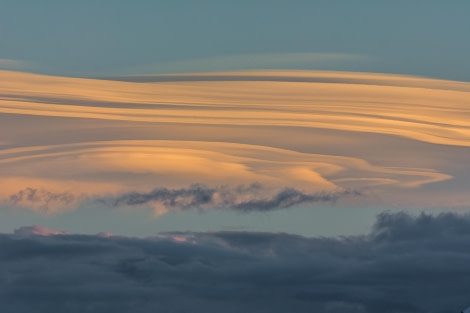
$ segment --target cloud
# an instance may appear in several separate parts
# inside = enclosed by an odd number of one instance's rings
[[[105,199],[104,202],[111,202],[113,206],[120,206],[122,205],[133,206],[151,205],[157,207],[157,213],[164,213],[170,211],[174,211],[194,209],[205,209],[210,208],[229,209],[243,212],[260,211],[268,211],[288,208],[299,205],[312,204],[320,202],[326,203],[335,201],[340,197],[361,195],[359,191],[343,190],[328,192],[307,193],[291,188],[285,188],[271,195],[265,196],[271,192],[259,184],[255,183],[248,186],[239,186],[235,188],[224,186],[215,188],[202,185],[194,185],[188,188],[174,189],[163,188],[155,189],[150,192],[144,193],[134,192],[121,195],[113,199]]]
[[[36,208],[41,211],[46,212],[53,212],[57,207],[61,210],[74,204],[79,200],[77,195],[70,192],[56,192],[28,187],[15,193],[9,196],[8,202],[16,206],[21,206],[25,207]]]
[[[337,68],[345,65],[369,61],[373,59],[373,57],[354,54],[336,53],[272,53],[270,54],[254,54],[234,55],[176,61],[150,65],[148,64],[144,66],[131,69],[129,70],[134,73],[163,73],[213,71],[259,69],[303,68],[313,68],[317,69],[324,68]]]
[[[14,235],[23,236],[28,236],[37,235],[44,236],[57,235],[61,235],[70,234],[70,233],[62,231],[58,231],[54,230],[41,226],[37,225],[32,225],[34,226],[27,226],[21,227],[17,229],[14,231]]]
[[[76,199],[72,194],[68,193],[55,193],[43,190],[39,190],[31,188],[27,188],[22,190],[15,194],[10,196],[10,201],[14,203],[18,203],[24,201],[33,203],[36,202],[47,202],[45,203],[54,202],[59,202],[68,204]]]
[[[199,207],[203,205],[212,204],[214,200],[214,196],[216,192],[216,189],[197,185],[195,185],[189,188],[179,189],[169,189],[165,188],[159,189],[155,189],[148,193],[142,193],[134,192],[120,196],[114,200],[114,206],[118,206],[123,204],[132,206],[133,205],[144,205],[150,202],[156,201],[157,202],[162,202],[163,206],[169,208],[173,208],[184,209],[194,207]]]
[[[5,80],[3,96],[0,100],[0,112],[14,114],[154,123],[191,124],[274,127],[295,127],[375,133],[400,136],[431,143],[464,146],[470,146],[470,137],[467,124],[468,113],[465,109],[470,88],[468,83],[363,73],[306,72],[300,71],[268,72],[242,72],[229,75],[214,75],[220,79],[215,82],[205,80],[203,75],[189,75],[200,78],[200,84],[194,84],[193,79],[177,84],[149,84],[91,79],[68,78],[6,72],[0,73],[0,78]],[[260,81],[247,81],[248,76],[261,77]],[[407,110],[412,104],[417,111]],[[276,84],[271,81],[274,76]]]
[[[4,149],[0,153],[0,170],[4,187],[0,193],[7,205],[32,209],[39,212],[52,213],[72,210],[88,199],[106,198],[114,194],[114,204],[138,206],[151,200],[165,212],[170,208],[230,206],[241,211],[264,207],[269,209],[316,202],[332,202],[341,195],[337,191],[360,190],[369,195],[380,188],[417,188],[423,185],[451,179],[450,175],[423,168],[392,168],[370,164],[363,159],[334,155],[300,152],[260,145],[253,145],[224,142],[170,140],[128,140],[98,141]],[[243,192],[239,185],[254,186],[253,181],[264,187],[264,196],[253,186]],[[289,188],[277,196],[273,192],[279,192],[284,188]],[[194,187],[188,188],[192,184],[199,184],[200,189]],[[371,198],[361,197],[365,201]],[[156,189],[149,193],[150,188]]]
[[[4,312],[57,311],[86,312],[144,312],[159,310],[170,312],[188,311],[205,312],[284,312],[288,311],[336,313],[340,312],[373,313],[377,312],[442,313],[459,312],[468,305],[469,266],[470,219],[468,215],[444,214],[433,216],[423,214],[415,217],[402,213],[385,213],[380,215],[372,231],[368,235],[337,238],[311,238],[279,233],[224,232],[192,233],[187,232],[169,233],[146,239],[81,235],[20,237],[7,234],[0,235],[0,305]]]
[[[332,192],[321,192],[308,194],[292,188],[285,188],[270,198],[254,199],[234,204],[234,209],[247,212],[250,211],[269,211],[275,209],[282,209],[305,204],[311,204],[319,202],[334,202],[340,197],[352,195],[357,196],[362,194],[358,191],[352,191],[348,190]]]
[[[21,65],[22,62],[17,60],[9,59],[1,59],[0,57],[0,67],[5,68],[13,67]]]
[[[9,70],[24,70],[30,68],[31,68],[31,66],[30,62],[28,62],[21,60],[10,59],[0,58],[0,69]]]
[[[81,197],[100,198],[115,194],[145,193],[154,188],[181,189],[196,183],[211,187],[229,184],[231,188],[256,182],[278,189],[288,187],[309,194],[339,190],[366,190],[368,195],[360,205],[387,207],[461,207],[468,204],[469,197],[466,188],[470,171],[466,162],[470,146],[468,99],[470,84],[466,83],[385,74],[280,70],[152,76],[150,80],[122,81],[47,76],[15,72],[0,71],[0,132],[5,143],[0,152],[1,204],[46,212],[60,212],[74,209]],[[256,200],[258,206],[272,206],[270,195],[263,199],[259,198],[239,200],[249,206],[251,200]],[[78,200],[69,204],[61,196],[70,194]],[[29,201],[31,190],[37,190],[34,201]]]

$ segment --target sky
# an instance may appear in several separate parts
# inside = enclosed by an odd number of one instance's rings
[[[464,34],[470,26],[467,16],[470,6],[467,1],[386,1],[296,1],[290,4],[283,1],[178,1],[115,1],[111,4],[89,0],[64,2],[59,0],[35,1],[2,0],[0,14],[1,66],[28,71],[59,75],[84,76],[239,70],[246,69],[318,69],[374,72],[404,74],[470,81],[470,67],[468,60],[470,45]]]
[[[233,311],[268,312],[462,312],[470,303],[467,290],[470,213],[470,168],[467,161],[470,154],[470,41],[466,40],[470,3],[463,1],[117,1],[0,1],[0,286],[0,306],[8,312],[48,311],[81,312],[148,312],[158,310],[183,313],[192,308],[207,312]]]

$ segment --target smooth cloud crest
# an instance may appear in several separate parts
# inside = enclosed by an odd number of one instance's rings
[[[218,142],[175,141],[155,140],[151,141],[135,140],[131,141],[106,141],[6,149],[0,152],[0,166],[5,186],[0,192],[10,205],[27,207],[40,212],[53,213],[73,209],[82,202],[91,199],[110,197],[110,194],[116,194],[117,204],[130,204],[131,199],[152,199],[149,187],[154,187],[155,202],[157,215],[168,210],[200,205],[207,207],[226,206],[235,207],[243,211],[249,211],[285,207],[299,204],[334,200],[338,195],[346,190],[366,191],[362,195],[370,194],[376,188],[387,186],[398,189],[417,188],[426,184],[448,180],[451,176],[426,169],[412,168],[391,168],[376,166],[356,158],[306,153],[263,146]],[[263,186],[266,198],[260,197],[253,188],[243,194],[235,190],[241,185],[249,186],[256,182]],[[195,190],[185,190],[190,183],[208,186],[196,196]],[[180,190],[171,197],[171,190]],[[220,189],[221,185],[227,185],[226,190]],[[237,200],[231,200],[236,195]],[[288,189],[280,193],[283,188]]]
[[[355,73],[289,72],[255,72],[250,75],[278,77],[278,82],[236,80],[239,75],[245,78],[248,74],[232,73],[231,79],[224,81],[224,75],[219,75],[220,79],[217,83],[204,82],[204,75],[192,76],[201,78],[202,83],[196,84],[192,82],[149,84],[127,82],[55,77],[0,71],[0,77],[6,82],[0,89],[1,94],[0,109],[2,113],[143,122],[218,125],[304,127],[396,135],[430,143],[465,146],[470,146],[470,130],[467,122],[469,114],[466,108],[470,83],[414,78]],[[290,79],[297,77],[314,76],[314,83],[292,83]],[[328,83],[331,78],[342,79],[343,83]],[[413,112],[409,110],[411,104],[414,108]],[[379,86],[373,81],[380,81]]]
[[[131,193],[145,194],[154,189],[183,189],[195,183],[215,188],[226,184],[233,188],[258,182],[271,191],[263,204],[255,197],[241,202],[271,207],[270,199],[283,188],[291,188],[307,195],[333,192],[337,190],[360,190],[365,197],[349,205],[389,207],[443,206],[462,207],[468,204],[467,184],[470,171],[466,165],[470,146],[470,136],[468,103],[470,83],[381,74],[305,71],[266,71],[140,76],[123,77],[112,80],[57,77],[5,71],[0,71],[0,128],[2,148],[0,152],[0,177],[3,187],[0,191],[1,206],[28,208],[39,212],[52,213],[73,210],[89,199],[117,197]]]
[[[0,235],[0,304],[5,312],[28,312],[36,310],[79,312],[101,312],[109,310],[117,312],[160,310],[169,311],[237,312],[241,310],[255,312],[316,312],[335,313],[339,312],[370,313],[380,312],[437,313],[459,312],[469,304],[467,291],[469,272],[470,219],[468,215],[444,214],[433,216],[423,214],[415,217],[402,213],[380,215],[371,233],[361,236],[334,238],[309,238],[279,233],[223,232],[191,233],[184,232],[166,233],[153,238],[141,239],[134,238],[74,235],[32,236]]]

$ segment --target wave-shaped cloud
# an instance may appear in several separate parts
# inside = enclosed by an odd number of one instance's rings
[[[0,152],[2,173],[5,186],[0,192],[11,204],[50,213],[74,207],[84,200],[103,197],[116,199],[114,205],[135,205],[138,198],[142,204],[152,205],[159,215],[171,209],[175,210],[190,206],[197,207],[204,204],[206,208],[228,206],[244,211],[261,211],[300,204],[334,200],[340,194],[351,193],[351,188],[357,191],[378,187],[410,188],[450,179],[448,175],[424,169],[390,168],[374,166],[362,160],[353,158],[303,153],[277,148],[229,143],[174,141],[110,141],[75,144],[6,149]],[[253,188],[244,193],[237,191],[242,184],[252,186],[263,185],[263,198]],[[203,184],[208,186],[185,189],[189,182]],[[170,205],[177,200],[183,205]],[[151,192],[141,191],[153,188]],[[221,189],[215,186],[228,186]]]
[[[380,85],[373,84],[374,77],[359,74],[340,77],[350,79],[348,84],[328,84],[331,74],[324,75],[325,82],[306,84],[290,82],[292,74],[284,82],[279,74],[279,82],[248,82],[238,79],[235,73],[227,83],[222,75],[217,83],[207,84],[182,83],[138,84],[127,82],[47,77],[36,75],[0,72],[2,80],[9,82],[1,89],[3,98],[0,103],[0,112],[5,113],[144,122],[163,123],[252,126],[273,126],[318,128],[397,135],[431,143],[466,146],[470,146],[470,128],[468,124],[469,113],[467,108],[469,84],[444,82],[439,89],[439,81],[423,79],[410,81],[419,85],[395,86],[399,80],[391,78],[392,86],[386,84],[387,80],[379,76]],[[96,105],[63,105],[78,99],[92,102]],[[37,96],[55,98],[55,102],[38,99],[41,105],[33,99]],[[124,107],[106,106],[101,103],[130,103]],[[147,104],[149,108],[135,108],[135,104]],[[366,85],[361,82],[365,79],[373,81]],[[321,81],[322,77],[318,73],[315,77]],[[447,90],[449,85],[458,90]],[[356,85],[355,78],[361,83]]]
[[[451,214],[410,216],[403,213],[394,214],[384,213],[379,216],[373,229],[368,235],[337,238],[310,238],[279,233],[228,232],[175,232],[144,239],[96,235],[62,235],[49,229],[46,236],[38,236],[33,233],[0,234],[0,305],[5,312],[55,311],[82,312],[125,312],[172,311],[237,312],[241,311],[260,312],[348,312],[363,313],[386,312],[432,313],[457,312],[468,306],[468,291],[461,287],[468,285],[470,253],[470,220],[468,216]]]
[[[468,204],[468,195],[462,189],[470,176],[466,163],[470,146],[469,83],[380,74],[296,71],[278,71],[136,76],[107,79],[68,78],[0,71],[0,145],[0,175],[3,185],[0,194],[3,205],[24,207],[49,213],[73,209],[89,199],[114,198],[132,193],[147,194],[155,189],[181,190],[193,184],[201,184],[209,187],[248,185],[259,183],[269,190],[266,199],[271,199],[285,187],[306,195],[328,193],[337,190],[358,190],[363,195],[361,205],[400,206],[463,206]],[[258,203],[259,198],[247,198],[244,203]]]

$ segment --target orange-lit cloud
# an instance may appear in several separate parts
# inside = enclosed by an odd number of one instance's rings
[[[0,71],[0,144],[0,177],[3,187],[0,192],[3,203],[51,213],[74,209],[87,199],[116,196],[134,191],[146,193],[156,188],[184,188],[193,184],[212,186],[236,186],[260,183],[271,196],[287,187],[309,194],[342,190],[359,190],[367,197],[380,197],[386,207],[394,197],[416,191],[427,205],[433,202],[432,186],[439,184],[441,193],[451,188],[455,182],[465,181],[468,170],[462,162],[470,146],[470,84],[382,74],[319,72],[249,72],[127,77],[109,80],[55,77],[4,71]],[[468,204],[468,198],[462,196],[456,205]],[[453,164],[447,161],[448,154],[454,158]]]
[[[470,112],[468,108],[469,84],[444,82],[439,86],[439,81],[423,79],[388,78],[377,75],[377,85],[370,74],[337,74],[340,81],[331,83],[331,72],[324,75],[316,74],[317,83],[291,82],[293,74],[271,73],[258,73],[258,80],[264,76],[275,75],[279,81],[236,81],[236,74],[228,74],[231,80],[227,81],[220,75],[220,81],[205,82],[203,74],[198,76],[201,81],[177,82],[139,83],[53,77],[7,72],[0,72],[0,76],[5,83],[0,89],[2,96],[0,113],[82,118],[159,123],[252,126],[276,126],[318,128],[397,135],[431,143],[466,146],[470,146]],[[297,78],[309,79],[302,71]]]

